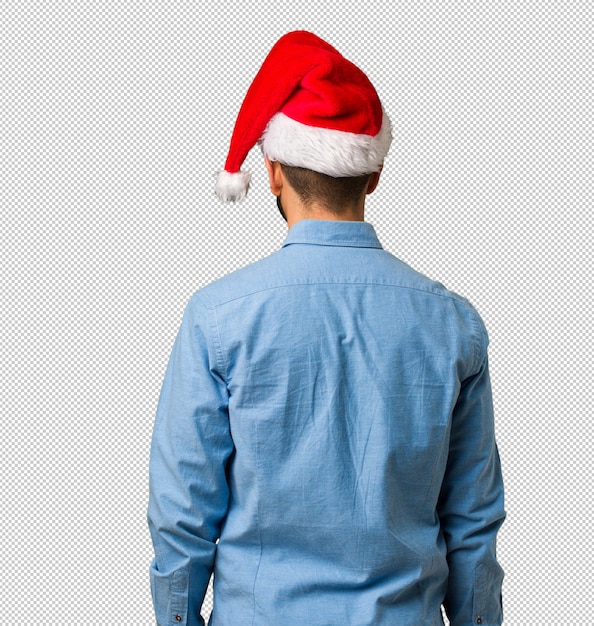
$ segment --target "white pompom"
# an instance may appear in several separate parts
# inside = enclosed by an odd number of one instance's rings
[[[215,192],[220,199],[227,202],[235,202],[243,200],[247,193],[250,184],[251,174],[246,171],[241,171],[234,173],[230,173],[224,170],[220,170],[217,175],[217,179],[215,187]]]

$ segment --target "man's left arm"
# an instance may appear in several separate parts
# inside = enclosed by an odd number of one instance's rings
[[[150,572],[152,597],[158,626],[203,626],[200,610],[213,569],[217,540],[222,522],[227,512],[229,490],[226,478],[226,466],[233,449],[228,417],[228,393],[217,364],[217,355],[212,339],[216,334],[210,326],[208,311],[196,295],[188,304],[170,358],[159,399],[152,439],[149,474],[150,486],[148,520],[155,553]]]

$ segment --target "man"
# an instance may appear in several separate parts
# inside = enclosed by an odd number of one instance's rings
[[[211,626],[365,626],[442,624],[442,603],[453,626],[501,624],[501,570],[495,555],[496,534],[504,518],[501,472],[495,440],[487,358],[487,333],[472,305],[383,251],[372,226],[363,221],[365,197],[376,188],[391,139],[390,123],[368,78],[324,41],[308,32],[293,32],[277,41],[252,83],[238,116],[225,169],[217,183],[217,193],[227,201],[244,197],[250,178],[239,169],[249,150],[260,141],[272,191],[290,229],[281,250],[198,291],[187,306],[166,373],[155,422],[151,454],[149,520],[155,550],[150,579],[158,624],[205,624],[199,612],[210,577],[214,572],[214,607]]]

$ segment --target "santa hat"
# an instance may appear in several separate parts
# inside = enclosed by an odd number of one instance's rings
[[[373,86],[365,74],[330,45],[312,33],[297,30],[285,35],[274,45],[249,88],[237,117],[224,170],[219,172],[215,192],[224,201],[237,201],[244,198],[249,187],[250,173],[240,169],[250,150],[259,142],[266,157],[286,165],[301,167],[335,177],[359,176],[380,170],[392,140],[390,123]]]

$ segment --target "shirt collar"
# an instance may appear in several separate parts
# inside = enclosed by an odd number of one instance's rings
[[[355,221],[313,220],[300,220],[290,229],[284,242],[283,247],[293,244],[301,244],[374,248],[382,248],[374,229],[371,223]]]

